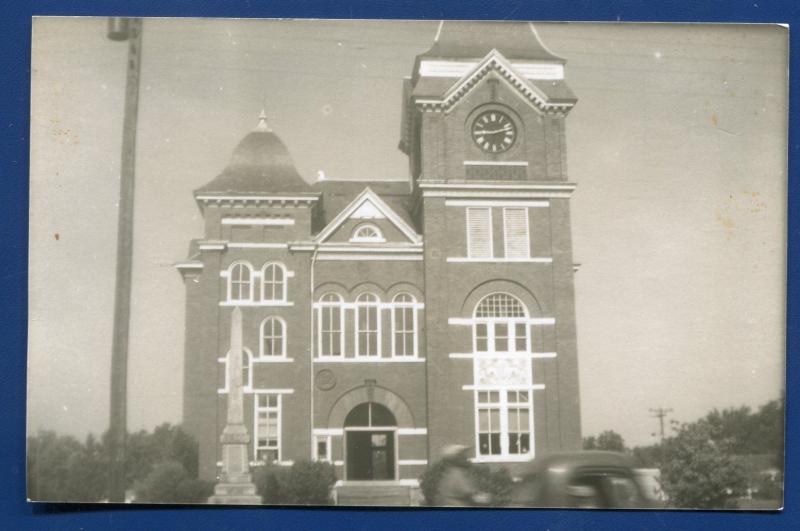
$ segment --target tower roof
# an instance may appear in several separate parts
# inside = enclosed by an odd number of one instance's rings
[[[229,163],[222,173],[207,184],[197,190],[196,193],[243,194],[279,194],[312,192],[310,185],[304,181],[296,169],[287,148],[267,124],[265,115],[262,110],[257,127],[243,138],[235,148]]]
[[[540,61],[566,63],[565,59],[554,54],[543,44],[532,23],[508,21],[467,22],[461,21],[442,21],[433,45],[430,49],[419,57],[424,58],[463,59],[482,59],[493,49],[500,51],[507,59],[515,61]]]

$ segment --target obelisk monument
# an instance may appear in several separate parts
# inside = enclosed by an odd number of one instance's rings
[[[242,314],[239,307],[235,307],[232,312],[227,378],[228,395],[226,424],[221,437],[222,451],[222,471],[215,487],[214,495],[209,498],[209,504],[231,504],[248,505],[261,504],[261,498],[257,494],[249,470],[248,447],[250,440],[250,436],[244,423],[242,367],[243,359],[242,324]]]

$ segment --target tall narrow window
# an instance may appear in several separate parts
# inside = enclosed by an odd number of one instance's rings
[[[335,293],[327,293],[321,297],[320,301],[319,320],[319,356],[334,356],[338,357],[343,355],[343,350],[344,336],[343,332],[344,324],[343,318],[342,297]]]
[[[467,229],[467,237],[468,257],[473,258],[493,258],[492,222],[491,221],[491,208],[485,207],[470,207],[466,209]]]
[[[409,357],[417,355],[416,326],[416,316],[415,301],[414,297],[407,293],[400,293],[393,299],[392,318],[393,356],[400,357]]]
[[[476,352],[502,353],[519,352],[525,352],[529,351],[528,336],[527,313],[525,308],[517,298],[507,293],[494,293],[481,300],[475,311],[474,343]]]
[[[251,266],[247,263],[242,262],[238,262],[230,266],[228,273],[228,289],[229,301],[234,302],[245,302],[253,300],[253,275]]]
[[[523,454],[528,454],[530,450],[530,404],[529,391],[508,391],[507,399],[508,407],[508,453],[516,455]]]
[[[500,406],[500,391],[478,391],[477,396],[478,434],[479,455],[485,456],[492,455],[498,455],[502,454],[501,445]]]
[[[362,293],[356,300],[356,352],[357,356],[371,357],[380,357],[379,326],[379,300],[377,296],[371,293]]]
[[[263,270],[262,291],[262,301],[286,301],[286,280],[285,269],[281,264],[275,263],[270,263],[265,265]]]
[[[530,242],[528,226],[528,209],[523,207],[507,207],[503,208],[504,228],[504,238],[505,258],[510,259],[527,259],[530,255]]]
[[[261,356],[285,356],[285,349],[286,341],[285,326],[282,319],[275,317],[268,317],[261,323]]]
[[[254,410],[255,440],[254,448],[255,460],[267,463],[279,461],[281,452],[280,437],[281,433],[281,394],[258,394]]]

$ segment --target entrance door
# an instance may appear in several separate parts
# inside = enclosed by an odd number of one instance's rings
[[[347,443],[347,479],[354,480],[391,480],[395,479],[394,447],[395,431],[376,431],[346,430]]]
[[[395,431],[396,421],[391,412],[383,405],[368,401],[357,406],[350,412],[345,420],[346,454],[346,479],[351,480],[394,480],[396,476],[395,455]]]

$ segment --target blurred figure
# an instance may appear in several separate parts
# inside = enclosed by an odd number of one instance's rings
[[[437,486],[435,502],[436,506],[464,506],[487,505],[490,500],[489,494],[479,492],[470,474],[471,464],[468,459],[469,448],[461,445],[449,445],[442,450],[442,462],[445,466],[444,470]]]

